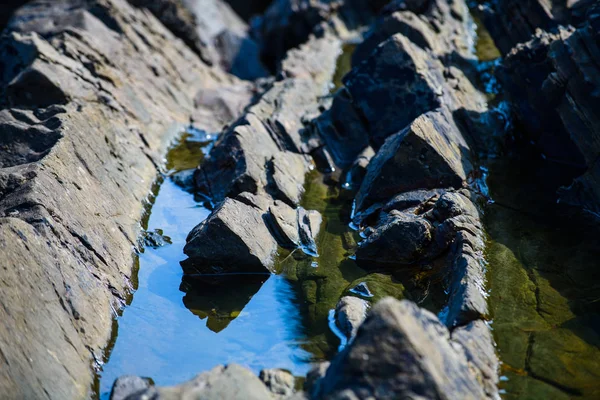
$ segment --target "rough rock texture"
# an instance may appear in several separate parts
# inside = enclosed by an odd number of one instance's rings
[[[369,303],[366,301],[357,297],[349,296],[345,296],[341,298],[336,307],[335,313],[337,325],[343,334],[349,339],[351,339],[355,337],[359,327],[365,319],[369,308]]]
[[[597,215],[600,211],[600,190],[597,183],[600,179],[598,163],[600,155],[600,119],[597,112],[600,106],[600,69],[598,62],[600,58],[600,7],[589,8],[588,21],[577,30],[562,28],[555,34],[538,31],[533,39],[514,48],[507,56],[499,75],[514,105],[519,121],[523,124],[528,139],[533,140],[547,158],[582,167],[586,170],[585,174],[576,180],[571,187],[560,191],[560,202],[579,207]]]
[[[510,52],[515,45],[528,41],[538,29],[549,31],[554,30],[560,25],[572,24],[576,26],[585,22],[588,12],[594,4],[596,0],[501,0],[487,3],[481,7],[484,21],[498,48],[504,55]]]
[[[261,40],[264,57],[273,65],[283,58],[288,50],[297,47],[306,42],[312,33],[321,34],[327,25],[333,25],[339,34],[343,34],[350,30],[356,29],[370,22],[388,0],[274,0],[271,5],[253,27],[253,34]]]
[[[92,386],[94,360],[100,360],[112,329],[113,318],[128,297],[133,259],[144,204],[162,156],[169,142],[195,111],[193,99],[197,92],[206,88],[214,90],[241,82],[208,67],[149,13],[134,9],[124,0],[99,0],[84,3],[67,1],[35,1],[18,12],[5,32],[0,44],[0,105],[0,143],[0,247],[2,251],[0,266],[0,303],[4,304],[0,311],[0,390],[5,398],[86,398]],[[222,124],[226,122],[215,120],[209,123]]]
[[[271,234],[263,218],[263,214],[260,210],[236,200],[228,198],[219,207],[214,210],[208,218],[192,230],[188,236],[184,252],[201,272],[200,266],[205,265],[209,271],[222,272],[260,272],[273,267],[274,257],[278,244]]]
[[[303,124],[303,117],[316,112],[318,105],[318,97],[327,93],[327,86],[335,70],[335,63],[341,45],[339,41],[330,36],[319,39],[314,39],[301,48],[290,53],[280,69],[291,78],[275,82],[256,104],[249,108],[246,114],[222,135],[204,162],[196,173],[196,184],[199,191],[205,193],[215,202],[220,202],[227,196],[232,197],[246,190],[255,194],[265,192],[292,205],[297,205],[303,190],[304,176],[309,168],[309,160],[304,154],[311,151]]]
[[[242,79],[254,79],[267,76],[268,72],[261,63],[258,44],[248,36],[248,27],[244,21],[240,19],[227,3],[222,0],[127,0],[133,5],[146,8],[150,11],[169,29],[202,57],[207,63],[218,65]]]
[[[271,369],[267,370],[261,370],[259,377],[260,379],[272,393],[276,398],[281,398],[292,395],[295,391],[295,378],[289,371],[278,369]]]
[[[110,400],[127,400],[128,397],[137,393],[147,390],[150,386],[149,382],[141,377],[135,376],[122,376],[117,379],[114,384],[112,388],[110,396]]]
[[[401,398],[470,399],[482,399],[487,397],[471,371],[464,353],[455,349],[450,340],[450,333],[433,314],[408,301],[398,301],[388,297],[374,306],[366,320],[360,328],[354,342],[333,360],[324,378],[320,380],[314,398],[333,399],[360,398],[395,399]]]
[[[388,139],[369,164],[366,175],[356,197],[356,210],[360,212],[372,205],[389,199],[396,194],[417,189],[430,189],[448,187],[460,188],[466,180],[472,169],[469,152],[470,148],[448,113],[441,110],[421,115],[405,129]]]
[[[194,399],[217,400],[225,399],[234,400],[264,400],[273,399],[272,395],[263,382],[250,371],[236,364],[231,364],[227,366],[217,366],[210,371],[203,373],[186,383],[173,387],[152,387],[144,391],[131,394],[127,399],[130,400],[142,400],[146,399],[163,400],[179,400]]]

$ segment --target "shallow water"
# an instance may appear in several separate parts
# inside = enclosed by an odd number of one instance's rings
[[[488,246],[490,305],[494,334],[502,363],[502,381],[500,386],[506,399],[533,399],[600,398],[600,230],[593,219],[569,214],[552,200],[558,187],[569,183],[576,173],[563,166],[544,161],[538,154],[524,154],[491,163],[489,183],[491,196],[497,202],[487,208],[485,220],[489,241]]]

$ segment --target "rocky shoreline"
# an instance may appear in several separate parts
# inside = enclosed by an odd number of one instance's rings
[[[507,122],[502,110],[488,101],[475,51],[475,24],[466,1],[276,0],[249,24],[234,13],[242,7],[238,2],[177,0],[146,1],[130,0],[35,0],[17,10],[1,36],[0,153],[0,241],[6,265],[1,273],[0,310],[4,331],[0,331],[0,389],[14,398],[89,398],[94,369],[101,363],[114,318],[130,299],[135,253],[139,248],[140,224],[148,194],[170,142],[187,124],[219,136],[207,157],[193,173],[182,174],[178,182],[211,204],[212,214],[189,233],[182,268],[186,276],[280,272],[279,250],[301,251],[308,260],[318,260],[323,214],[301,206],[311,171],[316,170],[338,184],[353,200],[351,222],[363,238],[352,257],[363,270],[390,275],[438,274],[447,296],[438,316],[411,301],[387,298],[378,302],[346,292],[331,315],[348,344],[329,362],[316,365],[300,389],[290,373],[276,369],[264,370],[258,377],[238,365],[219,366],[177,387],[156,387],[144,378],[126,376],[116,381],[110,399],[255,398],[305,399],[422,398],[499,399],[499,362],[490,328],[485,253],[487,240],[482,221],[486,206],[484,159],[504,138]],[[597,215],[600,209],[597,139],[600,79],[599,7],[583,0],[548,11],[545,0],[531,0],[528,9],[508,0],[476,7],[504,59],[496,73],[525,135],[515,140],[532,142],[545,156],[579,168],[582,175],[556,195],[571,212]],[[350,42],[355,46],[343,86],[331,91],[338,60]],[[244,10],[245,17],[262,10]]]

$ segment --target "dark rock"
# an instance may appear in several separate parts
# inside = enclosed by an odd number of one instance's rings
[[[471,371],[464,353],[455,350],[450,341],[450,334],[434,315],[408,301],[399,302],[391,298],[387,298],[376,304],[365,321],[361,326],[354,341],[332,361],[325,377],[319,381],[315,398],[331,399],[346,398],[367,398],[390,399],[406,398],[465,399],[481,399],[487,397]]]
[[[175,173],[172,175],[170,177],[176,185],[187,191],[193,190],[194,186],[194,176],[195,170],[191,168],[190,170],[186,170]]]
[[[156,229],[153,231],[146,231],[142,232],[142,236],[144,243],[144,245],[153,248],[160,248],[172,243],[171,238],[163,234],[163,231],[160,229]]]
[[[276,200],[269,208],[268,218],[273,235],[277,240],[280,246],[287,248],[302,248],[307,254],[317,256],[317,249],[315,241],[320,229],[322,218],[319,212],[313,210],[308,211],[301,207],[294,209],[284,203]]]
[[[366,175],[367,168],[371,160],[375,155],[374,150],[369,146],[363,150],[352,164],[346,176],[346,180],[344,186],[347,189],[353,190],[357,190],[360,186]]]
[[[228,198],[219,207],[214,210],[208,218],[192,230],[188,236],[184,252],[189,258],[189,262],[201,270],[207,268],[211,271],[228,272],[272,272],[277,243],[271,234],[264,221],[263,212],[236,200]]]
[[[358,46],[353,56],[353,65],[357,66],[368,57],[376,48],[380,44],[393,35],[400,33],[422,49],[431,51],[437,56],[453,55],[469,59],[473,58],[474,33],[472,29],[472,22],[466,2],[462,1],[449,2],[441,0],[429,0],[427,1],[401,1],[391,2],[386,8],[384,16],[377,20],[366,34],[363,42]]]
[[[554,34],[539,32],[529,41],[514,48],[507,56],[499,75],[514,105],[519,123],[523,124],[527,141],[533,141],[546,158],[559,161],[569,165],[582,167],[587,172],[570,187],[560,192],[560,201],[596,214],[600,211],[600,193],[594,183],[599,180],[597,162],[600,151],[600,120],[595,112],[600,106],[600,71],[598,64],[589,60],[600,60],[599,31],[600,12],[590,11],[588,20],[578,30],[561,28]]]
[[[341,332],[350,340],[354,338],[359,327],[366,317],[369,307],[369,303],[366,301],[357,297],[350,296],[346,296],[341,298],[336,307],[335,313],[336,323]]]
[[[315,365],[308,373],[304,385],[304,390],[310,394],[310,398],[317,398],[319,391],[320,384],[325,376],[330,365],[330,362],[320,362]]]
[[[366,176],[356,197],[356,211],[361,212],[373,204],[386,201],[396,194],[417,189],[430,189],[442,187],[461,187],[472,169],[469,153],[469,147],[451,118],[444,111],[434,111],[420,116],[405,129],[389,138],[369,164]]]
[[[141,392],[129,397],[128,400],[141,400],[145,399],[166,400],[200,399],[213,400],[227,399],[236,400],[267,400],[273,398],[270,392],[260,379],[247,369],[235,364],[231,364],[227,366],[217,366],[210,371],[201,374],[190,381],[181,385],[172,387],[163,387],[151,388],[144,392]]]
[[[141,378],[137,376],[122,376],[117,379],[114,383],[111,392],[110,396],[110,400],[126,400],[130,396],[135,396],[139,392],[146,390],[150,387],[148,380]]]
[[[261,39],[264,57],[274,66],[283,58],[288,50],[295,48],[306,42],[311,34],[322,32],[326,23],[337,25],[337,31],[357,29],[370,22],[388,0],[344,0],[340,1],[326,0],[275,0],[265,12],[261,19],[255,24],[253,34]]]
[[[279,398],[290,396],[295,392],[295,378],[289,371],[278,369],[269,369],[260,371],[259,379],[263,382],[273,395]]]
[[[379,264],[397,266],[410,265],[424,258],[427,249],[432,241],[433,229],[430,223],[423,218],[413,215],[396,211],[392,211],[384,222],[360,244],[356,252],[356,261],[367,266]]]

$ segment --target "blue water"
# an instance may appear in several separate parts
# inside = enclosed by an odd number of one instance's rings
[[[157,385],[173,385],[190,379],[199,373],[211,369],[217,365],[235,362],[249,368],[257,373],[264,368],[285,368],[298,375],[305,374],[310,367],[311,355],[301,348],[304,335],[295,293],[286,279],[280,276],[264,276],[247,278],[253,282],[242,286],[223,284],[217,287],[195,286],[194,293],[205,293],[212,300],[200,299],[201,308],[209,301],[215,302],[216,312],[230,314],[231,318],[223,320],[216,316],[212,323],[210,305],[194,313],[184,305],[185,293],[180,290],[183,274],[179,262],[185,259],[183,248],[187,233],[209,215],[209,210],[194,201],[194,197],[178,187],[167,178],[160,188],[148,222],[148,230],[161,229],[172,239],[172,244],[158,249],[147,248],[139,257],[138,288],[130,305],[118,320],[118,335],[109,359],[100,372],[100,399],[108,399],[113,382],[120,376],[129,374],[153,378]],[[192,306],[198,302],[188,301],[188,305]]]

